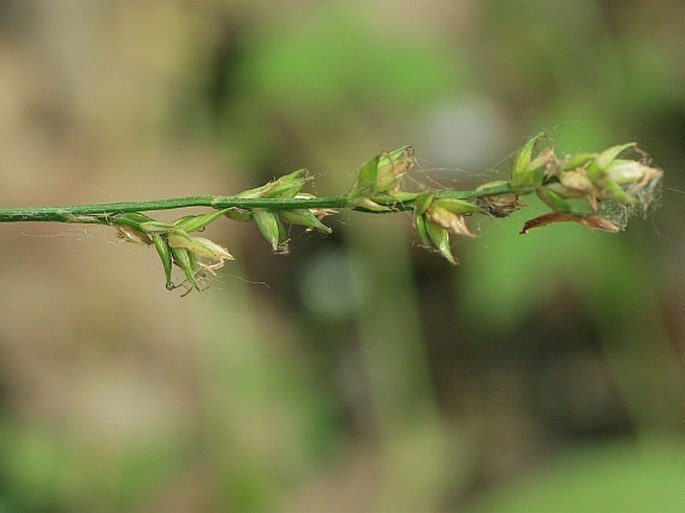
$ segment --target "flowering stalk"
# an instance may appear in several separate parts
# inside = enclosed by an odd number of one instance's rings
[[[505,217],[525,206],[520,197],[534,193],[552,210],[548,213],[525,222],[521,233],[552,223],[572,221],[592,229],[613,233],[620,231],[631,214],[646,212],[659,191],[663,171],[649,165],[647,157],[634,143],[613,146],[601,152],[559,156],[551,145],[540,148],[544,135],[539,134],[529,140],[515,157],[510,179],[487,183],[470,190],[430,189],[417,192],[402,191],[403,179],[414,165],[414,150],[410,145],[380,154],[361,166],[349,193],[339,196],[319,197],[301,190],[314,179],[304,169],[285,175],[262,186],[231,196],[198,196],[148,201],[53,207],[0,208],[0,222],[20,222],[35,221],[112,225],[123,240],[155,247],[163,266],[168,290],[181,286],[189,290],[209,287],[211,275],[232,257],[226,248],[206,238],[193,235],[220,218],[254,223],[275,253],[288,253],[288,233],[286,225],[299,225],[328,234],[332,231],[321,219],[343,208],[372,213],[413,212],[413,223],[421,240],[425,246],[438,252],[452,264],[458,263],[451,250],[450,236],[476,237],[468,228],[467,219],[474,215]],[[207,214],[184,216],[171,223],[160,222],[142,213],[199,206],[215,209]],[[172,278],[174,265],[182,271],[183,281],[177,285]],[[634,159],[623,155],[631,150],[636,154]]]

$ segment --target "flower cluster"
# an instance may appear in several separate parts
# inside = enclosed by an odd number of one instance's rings
[[[412,146],[404,146],[391,152],[384,152],[362,165],[357,173],[357,177],[353,186],[347,196],[348,200],[348,207],[373,212],[390,212],[395,210],[395,204],[413,196],[400,191],[401,180],[413,167],[415,163],[414,156],[414,150]]]
[[[174,264],[181,269],[185,277],[182,286],[188,285],[188,290],[196,289],[201,290],[208,287],[200,283],[207,283],[207,275],[214,275],[216,270],[222,267],[225,260],[233,260],[233,256],[222,246],[207,238],[189,235],[192,233],[202,231],[209,223],[226,214],[228,209],[224,209],[209,214],[185,216],[172,223],[159,222],[144,214],[136,212],[116,215],[112,223],[121,237],[125,240],[154,246],[162,262],[166,278],[166,288],[172,290],[177,287],[172,280],[172,271]]]
[[[582,153],[558,158],[552,146],[542,150],[535,158],[531,157],[534,146],[543,135],[539,135],[530,140],[515,162],[512,178],[513,185],[534,187],[536,194],[554,211],[529,221],[524,226],[521,233],[526,233],[529,229],[554,222],[576,222],[593,229],[614,233],[622,228],[627,217],[634,212],[646,212],[655,199],[661,183],[662,171],[647,164],[645,155],[638,152],[636,142],[613,146],[599,153]],[[641,160],[618,158],[632,148],[641,155]]]
[[[441,255],[454,265],[458,265],[458,260],[453,256],[450,243],[450,233],[459,236],[476,237],[466,226],[465,216],[474,213],[485,213],[480,207],[467,201],[453,198],[436,198],[433,193],[426,192],[419,195],[416,200],[413,219],[415,227],[424,245],[436,248]]]
[[[542,201],[552,208],[552,212],[527,221],[520,233],[527,233],[530,229],[558,222],[575,222],[592,229],[613,233],[619,231],[628,215],[640,210],[645,211],[656,198],[663,172],[649,165],[634,143],[613,146],[599,153],[582,153],[559,157],[552,145],[538,149],[544,134],[538,134],[528,141],[514,159],[510,180],[483,184],[467,194],[454,191],[438,190],[410,193],[401,190],[401,180],[414,164],[412,146],[406,146],[389,153],[382,153],[359,168],[356,182],[348,195],[351,208],[375,212],[384,212],[404,209],[410,203],[413,207],[413,223],[423,244],[437,251],[452,264],[458,263],[451,250],[450,235],[475,237],[466,224],[467,217],[478,213],[502,218],[525,206],[521,197],[535,192]],[[620,157],[630,149],[638,152],[641,160]]]
[[[248,208],[228,207],[208,214],[184,216],[171,223],[164,223],[138,212],[118,214],[110,218],[110,222],[124,240],[154,246],[162,262],[166,278],[166,288],[172,290],[180,286],[188,289],[205,290],[210,284],[210,279],[223,265],[225,261],[234,259],[225,247],[209,239],[191,234],[205,229],[210,223],[223,216],[240,221],[254,221],[263,237],[268,241],[275,253],[287,253],[287,232],[283,223],[302,225],[309,229],[315,229],[328,234],[332,230],[319,220],[330,213],[332,209],[311,209],[301,208],[286,210],[271,210],[264,208]],[[298,170],[257,188],[249,190],[237,195],[237,199],[279,198],[307,200],[316,196],[299,192],[310,179],[304,170]],[[181,269],[185,279],[179,286],[174,283],[172,277],[174,265]]]
[[[246,221],[253,220],[259,231],[270,245],[275,254],[285,254],[289,253],[287,232],[283,222],[293,225],[301,225],[328,234],[332,231],[329,227],[323,224],[320,219],[335,212],[333,209],[305,209],[301,208],[272,210],[264,208],[256,208],[248,210],[231,209],[226,215],[237,220]],[[255,199],[260,198],[283,199],[312,199],[316,197],[312,194],[301,192],[303,188],[312,178],[308,176],[306,170],[301,169],[272,181],[260,187],[248,190],[238,194],[236,198],[246,198]]]

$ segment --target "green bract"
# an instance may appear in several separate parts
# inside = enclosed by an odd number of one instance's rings
[[[328,234],[332,233],[332,229],[322,223],[319,219],[311,210],[301,209],[295,209],[293,210],[286,210],[278,213],[281,219],[290,224],[301,225]]]
[[[174,226],[179,229],[189,233],[202,230],[212,222],[223,215],[226,215],[230,209],[226,209],[220,210],[213,213],[193,216],[184,216],[173,223]]]
[[[166,288],[171,291],[174,287],[172,279],[173,259],[171,249],[165,235],[154,234],[153,237],[154,245],[162,262],[166,280]]]
[[[259,231],[271,246],[272,250],[276,253],[287,253],[287,235],[284,227],[277,214],[271,211],[264,209],[254,209],[252,213],[253,219]]]
[[[545,175],[546,165],[548,164],[550,149],[545,152],[542,152],[534,157],[534,150],[538,142],[545,134],[540,133],[530,139],[524,146],[515,159],[512,171],[512,183],[520,187],[531,188],[536,188],[541,185]]]
[[[452,253],[450,243],[448,230],[445,228],[429,221],[426,221],[425,226],[425,230],[431,243],[446,260],[454,265],[458,265],[458,260],[455,259]]]
[[[298,194],[301,190],[312,178],[306,176],[308,171],[301,169],[286,175],[285,175],[262,186],[242,192],[236,197],[245,198],[291,198]]]

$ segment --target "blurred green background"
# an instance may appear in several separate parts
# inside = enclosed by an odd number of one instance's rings
[[[236,256],[206,293],[181,297],[164,289],[162,270],[150,249],[118,242],[112,229],[61,225],[0,225],[0,512],[379,512],[383,513],[478,512],[685,512],[685,240],[682,236],[685,152],[685,4],[678,0],[559,0],[189,1],[0,0],[0,203],[2,207],[103,202],[238,192],[303,166],[319,174],[318,195],[345,193],[357,166],[381,151],[413,143],[419,160],[415,181],[465,188],[506,175],[511,154],[533,134],[544,129],[562,151],[596,151],[613,144],[637,140],[666,172],[660,209],[616,236],[560,224],[518,236],[522,222],[536,211],[536,204],[504,221],[483,221],[474,227],[480,238],[456,242],[457,269],[419,247],[407,216],[340,215],[330,221],[335,233],[328,237],[293,230],[290,256],[273,256],[253,226],[219,221],[208,230]]]

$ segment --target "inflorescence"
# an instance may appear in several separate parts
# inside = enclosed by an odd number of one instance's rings
[[[632,214],[645,214],[658,196],[663,172],[651,166],[647,156],[633,143],[614,146],[598,153],[582,153],[559,156],[552,145],[543,145],[543,134],[539,134],[529,140],[515,157],[509,179],[486,183],[472,190],[428,189],[417,192],[403,191],[403,179],[415,164],[413,147],[406,146],[378,155],[361,166],[351,189],[343,196],[319,197],[301,190],[313,179],[304,169],[285,175],[262,186],[231,196],[211,196],[135,203],[66,207],[43,207],[16,209],[0,209],[0,222],[23,221],[52,221],[112,225],[123,240],[156,247],[165,273],[167,289],[183,288],[187,291],[207,289],[217,270],[233,257],[224,246],[196,234],[221,217],[254,224],[276,254],[288,253],[288,232],[285,225],[298,225],[327,234],[333,230],[321,220],[343,208],[372,213],[411,211],[414,226],[424,246],[439,253],[452,264],[459,264],[452,252],[450,236],[476,237],[469,229],[467,220],[475,214],[503,218],[525,206],[522,197],[534,193],[550,208],[550,212],[525,222],[520,233],[552,223],[575,222],[592,229],[613,233],[621,231]],[[184,216],[171,223],[161,222],[142,212],[199,205],[213,207],[213,211],[205,214]],[[179,283],[173,280],[174,267],[181,269],[183,277]]]

